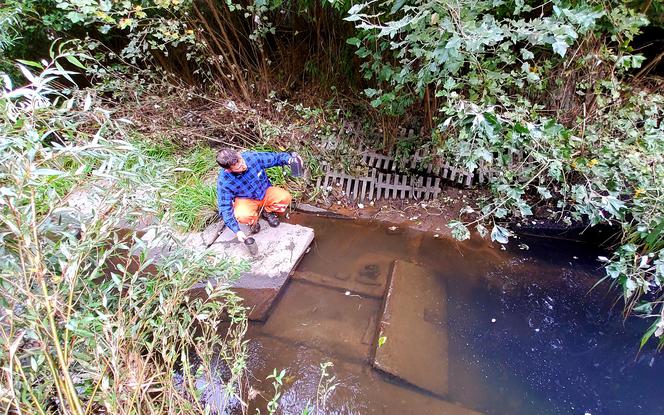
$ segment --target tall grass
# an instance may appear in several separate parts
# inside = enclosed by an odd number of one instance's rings
[[[177,224],[187,230],[200,230],[215,220],[218,216],[217,209],[217,194],[215,185],[207,184],[201,181],[197,181],[190,184],[184,184],[177,189],[173,198],[173,202],[172,207],[173,217]]]
[[[171,208],[173,219],[183,230],[190,231],[202,230],[205,226],[217,219],[217,203],[216,186],[214,179],[217,168],[214,149],[200,146],[176,160],[177,172],[175,182],[175,190],[172,198],[173,202]]]
[[[173,179],[172,164],[148,156],[121,138],[114,120],[105,114],[66,96],[51,83],[64,74],[52,61],[45,67],[33,62],[39,73],[20,67],[32,84],[19,88],[5,87],[0,102],[0,224],[0,368],[0,408],[11,414],[201,414],[210,412],[199,400],[198,382],[210,376],[212,355],[230,369],[225,390],[232,396],[240,396],[246,351],[242,338],[246,328],[246,313],[239,300],[223,283],[237,277],[244,265],[186,250],[163,224],[156,222],[139,235],[132,228],[133,221],[152,216],[166,207],[162,195]],[[192,286],[214,274],[222,284],[206,287],[207,302],[190,295]],[[76,186],[78,204],[71,204],[70,179]],[[224,337],[216,331],[221,320],[229,321]],[[63,179],[63,191],[44,191]],[[174,371],[183,372],[183,382],[174,381]],[[44,141],[44,131],[59,144]],[[75,57],[64,54],[54,59],[71,58]],[[158,253],[167,248],[168,257]]]

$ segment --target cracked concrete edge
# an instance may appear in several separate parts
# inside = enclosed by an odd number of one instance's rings
[[[294,210],[298,212],[317,215],[320,216],[333,218],[340,219],[355,219],[357,216],[346,215],[313,205],[305,203],[298,203],[294,206]]]

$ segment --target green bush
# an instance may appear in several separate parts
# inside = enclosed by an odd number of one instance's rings
[[[352,7],[346,20],[354,22],[359,33],[347,42],[356,46],[365,76],[374,81],[374,87],[364,90],[372,105],[387,114],[402,114],[415,103],[437,104],[431,141],[434,152],[471,170],[490,169],[495,172],[490,185],[493,196],[472,221],[462,218],[449,224],[455,238],[470,238],[470,229],[505,244],[511,234],[505,224],[510,218],[531,216],[535,205],[545,205],[565,220],[587,220],[590,224],[613,223],[622,225],[624,240],[606,264],[607,277],[621,288],[627,314],[635,309],[656,320],[644,340],[653,334],[660,338],[659,347],[664,346],[664,252],[661,241],[664,218],[664,149],[663,96],[629,83],[630,71],[639,68],[644,58],[632,50],[629,43],[648,21],[639,8],[619,1],[555,1],[544,4],[532,1],[499,2],[489,1],[462,2],[417,0],[413,2],[363,3]]]
[[[162,195],[172,185],[173,173],[168,164],[146,156],[121,137],[116,120],[87,101],[68,97],[55,81],[65,75],[52,60],[36,73],[21,65],[20,70],[31,83],[19,89],[5,83],[0,103],[0,237],[0,366],[2,370],[0,402],[7,413],[39,414],[56,413],[171,414],[210,413],[198,400],[198,385],[212,369],[211,357],[221,358],[230,371],[224,392],[239,397],[246,359],[245,342],[246,314],[238,298],[227,286],[247,266],[184,249],[164,225],[150,226],[143,237],[132,231],[118,232],[119,228],[150,216],[167,207]],[[190,298],[190,288],[213,274],[223,283],[205,288],[211,301]],[[85,195],[87,203],[71,204],[65,199],[71,179]],[[217,328],[222,319],[231,323],[225,338],[218,335]],[[152,254],[165,246],[171,247],[167,257],[155,258]],[[175,380],[174,371],[183,373],[182,382]],[[55,55],[54,62],[67,57]]]

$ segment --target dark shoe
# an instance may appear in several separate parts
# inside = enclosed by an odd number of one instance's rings
[[[249,226],[250,234],[256,234],[260,232],[261,226],[260,228],[260,224],[257,220],[255,223]]]
[[[280,222],[280,220],[276,214],[272,212],[263,212],[262,215],[264,219],[268,222],[269,226],[274,228],[275,227],[279,226]]]

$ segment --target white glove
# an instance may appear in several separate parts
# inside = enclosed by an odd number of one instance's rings
[[[239,242],[243,243],[247,238],[246,234],[242,231],[238,231],[236,234],[237,237]]]

